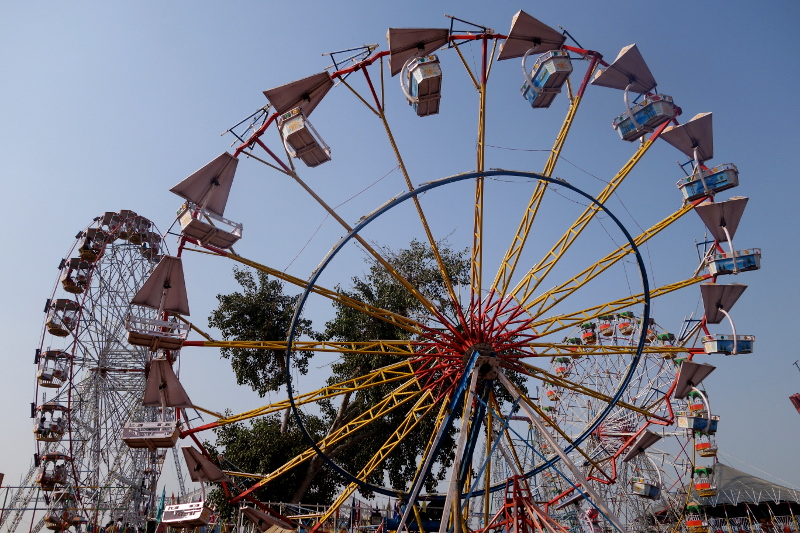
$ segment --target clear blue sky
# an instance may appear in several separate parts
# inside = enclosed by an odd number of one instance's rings
[[[29,410],[34,384],[33,354],[43,329],[42,308],[56,280],[58,264],[81,229],[106,210],[133,209],[166,230],[180,202],[167,189],[229,147],[232,138],[218,135],[266,102],[261,91],[319,72],[331,62],[322,53],[375,42],[385,49],[387,27],[445,27],[445,12],[507,33],[512,16],[520,7],[551,26],[564,26],[581,44],[613,59],[621,47],[637,42],[660,86],[684,110],[683,121],[699,112],[714,111],[716,163],[733,162],[739,167],[741,186],[731,193],[751,198],[735,241],[738,248],[762,247],[763,270],[731,279],[750,286],[733,312],[740,332],[757,335],[756,354],[708,360],[720,368],[707,380],[714,412],[722,417],[718,439],[724,463],[784,484],[800,487],[800,465],[796,458],[800,421],[787,396],[800,390],[800,372],[791,364],[800,357],[794,346],[795,311],[800,292],[792,277],[800,258],[793,231],[798,222],[796,169],[798,108],[793,91],[799,82],[794,56],[800,42],[796,29],[800,8],[796,2],[690,1],[645,4],[622,1],[518,4],[509,2],[345,2],[87,2],[3,3],[0,7],[0,160],[4,193],[0,196],[5,304],[0,311],[4,344],[0,388],[0,470],[12,484],[27,470],[33,448]],[[304,251],[325,215],[295,184],[251,161],[243,161],[226,215],[246,225],[238,252],[283,270],[303,251],[288,271],[305,278],[342,232],[328,220]],[[462,69],[449,51],[441,115],[424,120],[412,120],[393,78],[387,85],[387,100],[417,184],[474,168],[475,96]],[[302,173],[325,199],[337,206],[392,170],[396,166],[378,125],[343,87],[337,87],[314,114],[315,126],[333,149],[333,162]],[[517,60],[495,64],[490,89],[488,144],[510,148],[549,149],[565,110],[563,95],[550,110],[539,113],[527,108],[518,93],[521,77]],[[564,155],[588,173],[609,178],[634,149],[616,138],[610,120],[622,111],[622,94],[608,89],[591,87]],[[634,176],[635,183],[621,202],[644,226],[653,210],[661,218],[679,206],[677,151],[660,141]],[[255,407],[259,400],[236,386],[229,368],[211,351],[183,354],[184,381],[195,402],[214,409]],[[229,265],[218,260],[198,260],[187,268],[193,320],[203,327],[217,293],[233,291]],[[652,264],[656,280],[673,281],[692,275],[693,240],[703,237],[700,221],[694,218],[653,244],[652,253],[691,258],[683,264],[673,257]],[[405,188],[397,171],[341,210],[350,223]],[[490,149],[488,166],[541,171],[541,157]],[[658,321],[674,331],[697,304],[697,291],[663,308]],[[459,215],[463,224],[471,224],[469,200],[435,216],[438,221]],[[598,182],[562,162],[562,176],[599,190]],[[507,243],[515,228],[507,227],[497,240]]]

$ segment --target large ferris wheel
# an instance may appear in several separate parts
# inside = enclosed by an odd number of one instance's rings
[[[760,268],[760,250],[735,250],[732,241],[747,198],[717,201],[716,195],[739,184],[735,165],[708,165],[714,154],[711,113],[699,114],[684,124],[672,97],[657,92],[655,78],[635,44],[624,48],[612,62],[521,10],[506,35],[450,17],[450,28],[388,29],[388,50],[350,50],[332,69],[264,91],[269,104],[254,114],[232,153],[223,153],[171,189],[186,202],[179,211],[181,241],[177,256],[164,256],[146,283],[138,283],[125,301],[136,305],[126,319],[128,343],[142,348],[153,369],[143,389],[152,389],[153,414],[130,413],[122,440],[136,453],[158,455],[188,436],[199,446],[199,434],[222,426],[290,410],[309,445],[276,471],[257,474],[220,469],[204,450],[184,449],[194,481],[224,483],[231,504],[253,503],[282,527],[292,526],[255,499],[256,490],[319,458],[344,480],[341,492],[311,527],[329,529],[332,517],[360,490],[399,499],[397,516],[385,523],[389,529],[500,530],[532,520],[554,531],[577,528],[647,531],[687,516],[686,526],[700,533],[704,522],[685,510],[693,499],[712,495],[716,420],[701,382],[715,367],[696,360],[713,353],[736,354],[752,351],[753,337],[736,333],[729,311],[746,286],[724,283],[717,277]],[[244,225],[225,217],[228,196],[247,184],[232,187],[241,158],[263,163],[269,172],[294,181],[344,232],[311,272],[288,272],[234,252]],[[264,272],[302,291],[286,340],[189,340],[188,297],[182,274],[198,267],[191,250],[219,256]],[[329,147],[309,118],[335,90],[353,93],[353,109],[374,117],[373,143],[383,134],[406,189],[355,221],[348,221],[308,184],[318,166],[335,164],[336,141]],[[193,428],[180,413],[191,404],[172,367],[180,349],[234,347],[284,351],[287,398]],[[491,158],[489,78],[507,60],[522,61],[520,115],[526,120],[563,101],[567,115],[551,137],[543,169],[508,170],[502,158]],[[630,154],[597,192],[556,173],[586,93],[599,86],[622,93],[625,107],[608,111],[618,136],[630,143]],[[478,101],[475,147],[467,161],[452,153],[457,174],[429,176],[417,152],[405,152],[404,143],[419,148],[428,116],[447,116],[446,91],[472,91]],[[673,189],[677,211],[630,213],[613,200],[635,176],[637,165],[660,139],[687,157],[686,174]],[[654,285],[641,250],[675,247],[671,227],[694,210],[714,239],[705,244],[700,263],[668,282]],[[348,308],[365,322],[387,325],[387,338],[339,338],[324,342],[303,337],[298,324],[305,313]],[[366,263],[381,271],[415,301],[414,313],[396,312],[342,290]],[[701,292],[705,313],[677,335],[652,316],[653,302],[678,296],[691,306]],[[359,372],[344,379],[333,373],[321,382],[299,376],[291,356],[296,350],[311,351],[326,367],[357,359]],[[415,279],[390,254],[414,241],[425,243],[438,276],[435,281]],[[208,524],[211,511],[202,501],[168,507],[163,522],[178,528]],[[403,121],[387,111],[393,76],[400,76],[400,95],[419,124],[407,140],[389,119]],[[468,249],[469,274],[457,280],[441,250]],[[334,404],[343,412],[321,434],[303,423]],[[344,463],[334,451],[349,441],[361,442],[362,454]],[[411,481],[402,485],[384,475],[385,466],[403,464]],[[461,67],[467,72],[461,85],[444,86],[443,77]],[[728,319],[733,333],[713,334],[709,326]],[[56,300],[53,307],[65,316],[74,310]],[[390,426],[383,439],[373,439],[374,428]],[[47,461],[66,468],[68,459],[56,457]],[[413,464],[405,464],[410,450],[419,450]]]

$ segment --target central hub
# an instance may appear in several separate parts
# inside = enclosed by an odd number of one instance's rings
[[[473,352],[479,352],[475,364],[480,378],[487,379],[495,379],[497,376],[497,368],[499,364],[499,359],[492,346],[488,343],[477,343],[470,348],[465,354],[463,362],[465,366]]]

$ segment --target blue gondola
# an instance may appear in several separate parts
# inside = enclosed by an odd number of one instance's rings
[[[438,114],[440,105],[442,80],[442,73],[438,57],[434,54],[417,58],[410,62],[407,69],[409,98],[406,98],[419,117]]]
[[[628,141],[634,141],[645,134],[654,131],[656,127],[675,117],[675,107],[671,96],[660,94],[654,95],[645,95],[640,102],[630,109],[630,114],[626,112],[614,119],[612,123],[622,139]],[[632,115],[634,120],[630,120]]]
[[[707,266],[708,270],[711,275],[721,275],[760,269],[761,255],[761,250],[757,248],[736,251],[735,256],[735,269],[734,266],[734,258],[731,252],[716,254],[707,260]]]
[[[702,341],[705,353],[709,354],[716,353],[721,353],[729,355],[734,353],[734,340],[732,335],[710,335],[702,337]],[[735,350],[736,354],[747,354],[752,353],[755,337],[752,335],[737,335]]]
[[[567,51],[553,50],[539,56],[531,71],[530,80],[526,80],[521,89],[521,93],[533,108],[545,108],[549,107],[567,79],[572,71],[572,65]]]
[[[738,186],[738,170],[736,166],[730,163],[715,166],[701,179],[700,175],[696,173],[685,178],[680,179],[677,183],[678,188],[680,189],[686,201],[691,201],[729,189]]]

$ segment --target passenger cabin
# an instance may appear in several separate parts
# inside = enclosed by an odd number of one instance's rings
[[[636,496],[647,499],[655,500],[659,499],[661,490],[658,483],[641,477],[634,477],[630,479],[631,493]]]
[[[613,336],[615,330],[613,322],[615,316],[611,315],[603,315],[598,317],[599,322],[598,329],[601,336],[608,337]]]
[[[197,450],[189,446],[182,449],[191,479],[196,482],[201,482],[201,501],[171,505],[165,507],[161,522],[165,525],[174,528],[190,528],[208,525],[214,510],[205,504],[205,492],[204,483],[217,482],[230,482],[229,478],[213,463]]]
[[[80,310],[80,305],[75,301],[67,299],[57,299],[48,303],[46,321],[46,327],[49,333],[55,336],[62,337],[66,337],[76,326],[78,321]]]
[[[319,135],[309,120],[302,112],[300,108],[296,108],[278,116],[278,126],[281,132],[287,152],[292,157],[301,159],[307,166],[312,168],[331,160],[331,152],[330,148]]]
[[[654,93],[657,83],[636,45],[632,44],[622,49],[613,63],[604,70],[598,70],[591,84],[622,90],[626,108],[625,112],[614,119],[611,123],[622,139],[631,142],[636,140],[648,133],[655,131],[657,127],[674,118],[676,108],[670,96]],[[639,95],[632,103],[629,97],[631,93]]]
[[[521,88],[521,93],[533,108],[548,108],[552,103],[573,70],[568,52],[561,50],[552,50],[539,56],[529,72],[523,59],[523,72],[525,76],[525,81]]]
[[[117,237],[124,240],[128,240],[135,226],[134,222],[139,216],[136,212],[129,210],[121,210],[119,213],[119,217],[116,232]]]
[[[653,131],[663,123],[675,117],[675,107],[671,96],[659,94],[653,95],[644,95],[639,102],[635,104],[620,115],[613,119],[612,125],[623,140],[631,142]]]
[[[633,333],[635,329],[634,316],[633,312],[625,311],[617,314],[617,328],[620,334],[625,336],[629,335]]]
[[[702,166],[696,167],[693,174],[679,180],[676,185],[683,195],[685,201],[690,202],[707,196],[711,196],[728,189],[738,186],[738,168],[734,165],[729,163],[716,166],[708,171],[703,170]]]
[[[38,360],[37,380],[39,385],[46,388],[59,388],[67,381],[71,359],[71,355],[66,352],[59,350],[48,350],[42,353],[37,352]]]
[[[717,493],[717,487],[714,478],[714,471],[712,467],[701,467],[694,469],[694,482],[693,486],[695,491],[699,497],[714,497]]]
[[[718,426],[719,416],[703,414],[698,416],[690,412],[677,412],[677,424],[679,428],[687,429],[692,432],[709,434],[710,435],[716,433]]]
[[[568,53],[561,49],[567,37],[559,31],[550,27],[523,11],[519,11],[513,18],[510,30],[497,58],[499,60],[522,58],[521,64],[525,81],[521,89],[522,95],[533,108],[546,108],[550,106],[573,70]],[[527,67],[527,58],[533,55],[538,58],[532,68]]]
[[[691,502],[687,504],[685,514],[685,522],[688,533],[709,533],[710,529],[708,522],[701,511],[701,506],[695,502]]]
[[[211,246],[222,249],[228,249],[242,237],[242,225],[224,217],[224,212],[235,175],[239,160],[227,152],[225,152],[186,178],[170,190],[177,195],[185,199],[186,203],[179,209],[178,216],[183,234],[198,241],[201,246]]]
[[[157,262],[160,258],[162,239],[160,234],[156,232],[150,231],[148,234],[147,239],[142,243],[141,248],[142,256],[147,259],[153,262]]]
[[[711,436],[702,434],[698,434],[695,439],[695,450],[698,455],[702,457],[716,457],[718,449],[715,439]]]
[[[72,493],[66,490],[59,490],[52,493],[52,506],[45,514],[43,518],[44,524],[47,529],[54,531],[64,531],[73,526],[78,519],[77,501]]]
[[[442,82],[442,73],[438,56],[432,54],[422,57],[412,58],[404,68],[403,81],[403,88],[408,104],[412,106],[418,116],[422,117],[439,113]]]
[[[286,149],[291,157],[300,158],[308,167],[315,167],[331,160],[331,151],[310,123],[309,118],[313,110],[321,101],[333,85],[333,81],[327,72],[322,72],[306,78],[275,88],[263,92],[278,114],[277,124]]]
[[[124,423],[122,431],[122,440],[131,448],[146,448],[152,451],[162,448],[172,448],[176,443],[180,435],[180,425],[175,414],[175,409],[192,407],[192,403],[178,379],[169,361],[163,357],[156,357],[151,360],[150,371],[148,376],[142,405],[149,407],[161,407],[161,420],[139,422],[131,421]]]
[[[69,260],[63,273],[61,279],[62,286],[65,291],[72,294],[82,294],[88,285],[90,277],[94,264],[77,257]]]
[[[760,248],[754,248],[730,252],[726,252],[714,254],[710,256],[706,259],[706,264],[709,274],[715,276],[755,270],[760,269],[761,259],[761,252]]]
[[[581,335],[581,339],[584,344],[595,344],[597,341],[596,324],[592,322],[586,322],[581,325],[582,332]]]
[[[104,247],[109,236],[99,228],[88,228],[83,234],[83,238],[79,247],[78,250],[80,258],[89,262],[95,262],[98,258]]]
[[[163,256],[156,267],[131,301],[131,305],[145,307],[157,310],[159,316],[169,313],[181,315],[190,315],[181,259],[173,256]],[[128,342],[133,345],[147,347],[154,352],[160,349],[169,350],[179,350],[191,329],[189,324],[177,321],[173,316],[167,319],[155,319],[143,314],[137,315],[132,312],[127,318]]]
[[[56,442],[60,440],[67,428],[67,417],[69,412],[69,408],[55,403],[46,403],[37,407],[35,415],[34,433],[36,441],[49,442]]]
[[[407,102],[420,117],[438,114],[440,109],[442,82],[442,71],[438,57],[434,52],[449,42],[449,30],[445,28],[390,28],[386,34],[389,47],[389,64],[391,77],[400,74],[400,85]]]
[[[702,341],[704,350],[706,354],[719,353],[727,355],[752,353],[755,336],[751,335],[736,335],[735,340],[732,335],[715,334],[717,335],[711,335],[703,336]]]
[[[51,491],[64,486],[67,482],[67,463],[71,461],[71,457],[57,453],[48,453],[41,456],[36,478],[36,482],[42,491]]]
[[[268,513],[262,511],[252,507],[245,506],[240,508],[240,512],[253,524],[254,532],[261,533],[293,533],[298,530],[298,526],[289,518]],[[371,525],[378,526],[383,522],[383,518],[379,512],[373,511],[370,520]]]

